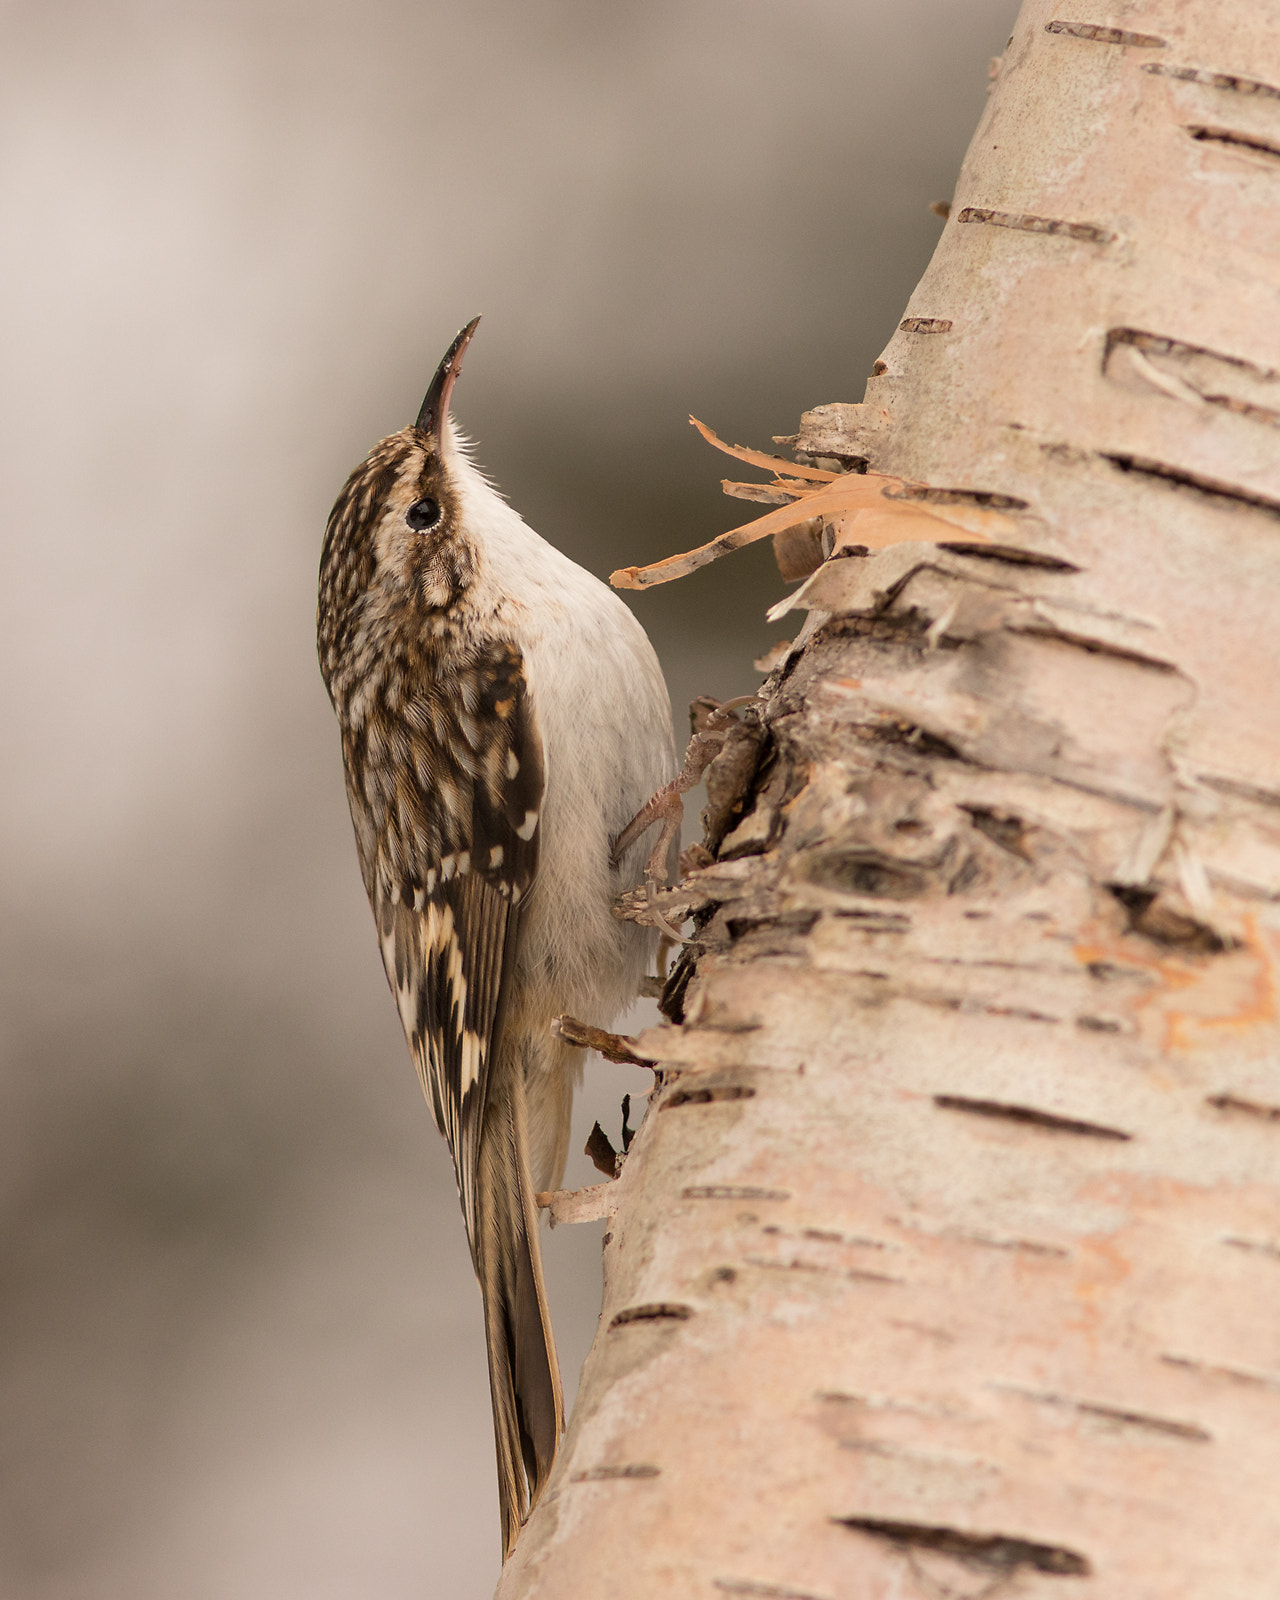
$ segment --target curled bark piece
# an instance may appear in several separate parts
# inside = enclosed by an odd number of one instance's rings
[[[962,527],[971,540],[987,543],[1000,532],[1010,536],[1016,526],[1011,516],[979,507],[923,498],[934,492],[897,478],[869,472],[836,474],[826,470],[783,462],[780,458],[723,443],[710,429],[691,417],[693,424],[714,446],[737,458],[788,476],[789,482],[778,476],[768,490],[788,493],[789,501],[761,517],[724,533],[698,548],[646,566],[621,568],[610,574],[610,584],[619,589],[644,589],[688,575],[723,555],[814,518],[834,520],[860,515],[859,534],[870,548],[914,540],[941,542]],[[727,491],[740,497],[744,485],[731,484]],[[807,486],[795,480],[812,480]]]
[[[535,1195],[535,1203],[540,1209],[549,1211],[551,1227],[596,1221],[612,1216],[618,1204],[617,1190],[618,1186],[615,1180],[575,1190],[542,1191]]]
[[[556,1018],[552,1025],[553,1033],[570,1045],[595,1050],[607,1060],[617,1063],[651,1067],[653,1061],[637,1053],[634,1040],[627,1036],[616,1034],[583,1022],[566,1014]]]

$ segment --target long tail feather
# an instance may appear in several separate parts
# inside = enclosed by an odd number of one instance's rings
[[[550,1475],[563,1425],[562,1387],[542,1270],[533,1191],[528,1167],[523,1080],[514,1072],[492,1097],[485,1117],[476,1172],[474,1258],[484,1306],[505,1558]]]

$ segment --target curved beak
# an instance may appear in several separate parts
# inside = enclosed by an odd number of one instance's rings
[[[456,336],[439,365],[428,389],[415,424],[415,428],[430,435],[439,447],[444,421],[448,414],[450,398],[454,385],[461,371],[463,357],[480,320],[477,315]]]

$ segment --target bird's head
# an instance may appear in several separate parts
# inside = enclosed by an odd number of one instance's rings
[[[460,598],[474,575],[476,553],[462,525],[458,472],[465,461],[449,413],[450,398],[466,351],[480,320],[477,316],[458,333],[437,368],[414,424],[379,442],[349,477],[329,516],[321,561],[319,633],[322,667],[328,680],[340,665],[340,656],[353,645],[359,625],[417,614],[425,618],[446,612]]]

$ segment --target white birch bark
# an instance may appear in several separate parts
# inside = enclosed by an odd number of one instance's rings
[[[898,544],[861,558],[856,516],[830,529],[838,549],[797,594],[805,645],[769,680],[764,754],[745,817],[687,889],[701,916],[682,1016],[643,1037],[663,1082],[615,1186],[602,1315],[557,1473],[502,1576],[501,1600],[752,1595],[808,1600],[1010,1593],[1134,1600],[1249,1600],[1280,1593],[1280,183],[1280,7],[1272,0],[1027,0],[963,170],[941,243],[859,405],[828,405],[806,415],[797,445],[811,459],[862,457],[963,517],[1007,549]]]

